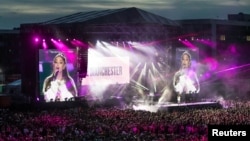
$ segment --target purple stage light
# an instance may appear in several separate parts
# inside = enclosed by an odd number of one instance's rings
[[[39,38],[37,37],[35,37],[35,42],[39,42]]]
[[[193,51],[197,50],[197,46],[186,39],[183,41],[180,42],[182,43],[187,47],[193,50]]]
[[[44,39],[43,42],[43,48],[46,49],[47,49],[47,45]]]

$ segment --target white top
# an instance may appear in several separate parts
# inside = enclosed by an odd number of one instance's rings
[[[184,94],[193,93],[198,93],[200,89],[199,86],[199,82],[197,76],[195,72],[190,70],[181,70],[177,72],[174,77],[174,85],[175,91],[179,93],[179,94],[186,93]]]
[[[57,97],[60,101],[65,101],[65,98],[69,99],[73,97],[72,93],[67,89],[66,85],[65,80],[54,80],[52,81],[51,82],[51,86],[45,93],[44,97],[46,102],[48,102],[52,100],[52,102],[53,100],[54,102]]]

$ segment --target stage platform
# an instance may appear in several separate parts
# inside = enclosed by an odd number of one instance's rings
[[[190,102],[186,103],[184,102],[180,103],[170,102],[163,102],[159,103],[155,101],[134,100],[129,103],[124,102],[124,100],[120,98],[114,98],[108,99],[102,102],[83,98],[79,99],[76,99],[76,101],[72,101],[52,102],[47,102],[49,103],[43,102],[19,103],[12,103],[11,106],[9,105],[5,107],[10,107],[14,109],[21,110],[36,110],[57,109],[72,108],[79,107],[86,108],[95,107],[99,107],[108,108],[115,107],[123,109],[130,108],[128,109],[141,110],[150,111],[154,112],[159,111],[167,111],[171,112],[176,111],[190,110],[197,109],[218,108],[222,108],[221,104],[218,102],[205,101],[199,102]]]
[[[137,102],[133,104],[133,109],[136,110],[142,110],[154,112],[159,111],[167,111],[171,112],[176,111],[182,111],[198,109],[217,109],[222,108],[222,105],[218,102],[196,102],[182,103],[178,103],[168,102],[158,103],[154,102],[154,103],[141,102]]]

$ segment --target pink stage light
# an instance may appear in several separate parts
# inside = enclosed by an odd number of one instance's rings
[[[43,49],[47,49],[47,45],[44,39],[43,41],[43,45],[42,43]]]
[[[88,44],[79,40],[73,39],[71,42],[72,45],[80,47],[87,48],[88,46]]]
[[[195,51],[196,49],[197,51],[197,49],[196,45],[195,45],[186,39],[184,40],[186,41],[181,41],[181,43],[182,43],[187,47]]]
[[[37,37],[35,37],[35,42],[39,42],[39,38]]]
[[[73,62],[76,60],[76,57],[74,53],[72,54],[73,53],[68,51],[70,50],[68,46],[61,41],[60,43],[58,40],[56,40],[52,39],[52,43],[56,46],[55,47],[66,55],[67,59]]]
[[[215,48],[216,47],[216,43],[209,40],[210,39],[204,40],[205,39],[201,40],[198,40],[197,38],[197,42],[199,42],[203,44],[207,45],[212,48]]]

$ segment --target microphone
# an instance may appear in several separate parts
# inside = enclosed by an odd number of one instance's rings
[[[59,71],[55,71],[57,72],[54,74],[53,80],[56,80],[56,78],[58,74]]]

